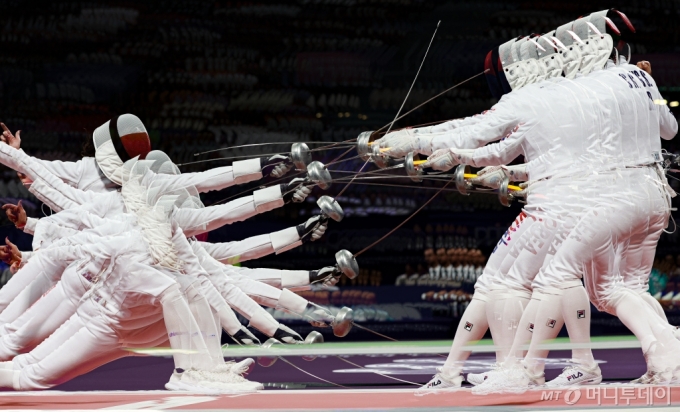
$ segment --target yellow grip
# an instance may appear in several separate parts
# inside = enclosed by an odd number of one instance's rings
[[[515,191],[521,191],[522,189],[521,187],[514,185],[508,185],[508,190]],[[465,173],[464,176],[465,179],[472,179],[478,177],[476,176],[478,175],[474,174]],[[417,161],[413,161],[414,165],[418,165],[422,164],[426,162],[426,160],[415,160]]]

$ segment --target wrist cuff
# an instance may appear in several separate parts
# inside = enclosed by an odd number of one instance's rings
[[[281,287],[284,289],[298,288],[308,286],[310,282],[310,278],[309,271],[297,270],[291,270],[289,271],[283,271],[281,274]]]
[[[278,184],[271,187],[255,191],[253,194],[255,208],[258,213],[263,213],[282,206],[284,205],[281,188]]]
[[[293,248],[298,246],[302,244],[298,231],[296,227],[292,227],[280,231],[274,232],[269,235],[272,246],[276,253],[277,254],[282,253]]]
[[[255,180],[260,179],[264,176],[262,174],[261,161],[258,157],[254,159],[251,159],[233,162],[232,166],[232,170],[234,177],[234,184],[241,184],[249,182]]]
[[[277,307],[279,307],[288,311],[298,314],[303,314],[306,308],[307,304],[307,300],[296,294],[287,289],[283,289],[280,296]]]

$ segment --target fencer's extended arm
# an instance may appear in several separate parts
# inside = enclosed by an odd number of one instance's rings
[[[183,208],[174,209],[173,218],[182,229],[187,236],[194,236],[220,227],[229,224],[247,219],[257,214],[266,212],[284,205],[280,184],[253,192],[253,195],[244,197],[224,204],[211,206],[199,209]]]
[[[422,154],[430,154],[435,150],[447,148],[462,149],[475,149],[483,146],[488,143],[498,141],[508,134],[518,122],[518,118],[513,110],[497,110],[484,117],[484,120],[471,125],[458,128],[449,132],[443,132],[431,134],[427,136],[423,136],[424,139],[429,139],[429,153]]]
[[[28,156],[34,162],[41,165],[43,167],[49,172],[65,182],[70,186],[77,187],[83,172],[83,160],[79,160],[75,162],[61,161],[57,160],[51,161],[45,160],[32,156]]]
[[[292,244],[300,243],[300,237],[296,227],[293,227],[268,234],[255,236],[239,241],[219,243],[198,242],[213,258],[222,263],[227,264],[235,264],[245,261],[255,259],[271,254]]]
[[[9,167],[15,170],[25,174],[34,182],[29,190],[50,207],[54,206],[57,210],[61,210],[83,204],[92,201],[96,194],[83,191],[70,186],[60,179],[51,173],[39,163],[22,151],[15,149],[1,142],[0,147],[0,162]]]
[[[450,132],[461,127],[471,126],[484,121],[493,116],[497,105],[478,114],[463,118],[450,120],[436,125],[416,128],[417,133],[429,134],[435,134],[445,132]]]
[[[455,122],[446,126],[441,126],[436,128],[404,129],[389,133],[379,140],[380,149],[393,157],[403,157],[409,152],[415,152],[420,154],[429,155],[439,149],[474,149],[502,138],[518,123],[519,117],[515,108],[516,103],[522,103],[515,98],[508,98],[504,98],[490,110],[473,120],[462,122]],[[523,100],[528,100],[525,96]]]
[[[304,289],[309,289],[310,281],[310,271],[306,270],[291,270],[264,268],[252,268],[240,267],[228,265],[227,268],[231,271],[257,281],[265,283],[278,288],[295,289],[295,290]]]
[[[527,135],[531,133],[538,122],[532,121],[528,121],[515,126],[511,133],[501,141],[497,143],[490,144],[474,150],[453,150],[454,154],[458,159],[458,163],[478,167],[501,165],[507,164],[523,153],[523,144]]]
[[[92,235],[103,237],[117,235],[134,225],[134,221],[121,218],[114,220],[101,217],[80,208],[73,208],[53,214],[38,221],[35,229],[32,246],[34,250],[38,250],[58,242],[66,242],[72,244],[85,244],[89,242]]]
[[[237,161],[230,166],[217,167],[203,172],[185,173],[178,175],[160,174],[156,174],[153,178],[155,182],[162,182],[166,190],[172,190],[191,187],[195,187],[199,193],[221,190],[231,186],[246,183],[263,178],[261,161],[259,158]]]
[[[82,205],[72,197],[57,189],[42,178],[37,178],[28,190],[44,203],[49,206],[51,210],[57,212],[74,208]]]
[[[24,227],[22,229],[25,233],[33,235],[35,232],[37,224],[40,219],[37,218],[27,217],[26,223]]]

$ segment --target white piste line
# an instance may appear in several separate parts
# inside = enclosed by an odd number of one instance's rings
[[[279,348],[272,347],[267,349],[256,347],[250,348],[246,347],[230,348],[223,351],[224,356],[229,358],[240,357],[279,356],[300,356],[315,355],[319,356],[330,355],[372,355],[421,354],[432,354],[449,353],[450,345],[427,346],[425,347],[416,345],[410,346],[382,347],[324,348],[323,344],[300,347],[295,349]],[[600,349],[632,349],[641,347],[638,340],[623,340],[621,341],[593,342],[586,344],[573,344],[568,342],[550,343],[538,345],[538,349],[557,350],[567,350],[583,348]],[[462,347],[462,351],[470,351],[474,353],[493,353],[499,348],[494,345],[470,345]]]

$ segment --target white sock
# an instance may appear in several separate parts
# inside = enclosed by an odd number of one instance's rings
[[[212,367],[213,362],[200,329],[193,316],[185,297],[179,290],[179,286],[175,285],[163,292],[160,299],[163,310],[164,320],[173,352],[173,356],[175,363],[175,368],[188,369],[194,367],[199,369],[208,370]]]
[[[193,285],[185,289],[185,294],[187,298],[189,307],[198,327],[198,331],[203,337],[208,353],[211,357],[214,364],[220,364],[224,363],[224,359],[221,348],[221,330],[216,327],[214,316],[205,296],[199,293]]]
[[[464,362],[468,359],[470,352],[460,349],[472,342],[480,340],[484,335],[488,328],[486,313],[487,301],[475,297],[477,292],[468,306],[462,316],[455,335],[450,352],[442,369],[447,375],[452,376],[459,375],[462,371]]]
[[[503,362],[507,356],[510,347],[504,349],[502,337],[503,335],[503,313],[505,302],[508,296],[506,292],[501,290],[494,290],[489,295],[489,300],[486,305],[486,318],[488,326],[490,330],[493,342],[496,349],[496,356],[497,362]]]
[[[540,305],[540,294],[534,293],[528,303],[523,313],[518,325],[510,352],[509,351],[508,359],[519,360],[524,359],[527,351],[525,347],[529,345],[532,339],[534,326],[536,315]]]
[[[503,352],[504,356],[502,359],[498,359],[498,361],[504,362],[511,354],[512,347],[516,336],[519,330],[519,326],[525,310],[530,300],[529,297],[509,293],[508,298],[504,301],[501,334],[498,340]]]
[[[572,344],[590,344],[590,325],[591,315],[590,302],[583,286],[577,286],[563,290],[562,303],[562,312],[569,337]],[[582,348],[572,349],[572,359],[577,363],[591,369],[596,365],[590,347]]]
[[[556,338],[564,323],[562,312],[562,296],[557,294],[543,294],[535,317],[534,330],[530,346],[525,359],[525,365],[529,373],[534,376],[542,375],[544,371],[545,358],[549,355],[549,350],[545,349],[540,349],[536,346],[546,343],[546,341]]]

